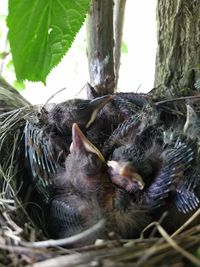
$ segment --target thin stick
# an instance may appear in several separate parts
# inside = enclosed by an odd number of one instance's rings
[[[102,218],[99,222],[90,228],[76,235],[69,237],[61,239],[56,240],[52,240],[52,239],[44,241],[32,242],[20,241],[20,245],[22,245],[26,247],[39,248],[49,247],[66,245],[70,245],[88,237],[95,234],[97,232],[101,230],[105,224],[105,220],[103,219]]]
[[[167,233],[159,224],[157,224],[157,228],[160,233],[163,237],[171,246],[172,247],[186,258],[190,261],[196,266],[200,266],[200,260],[184,249],[179,246]]]
[[[87,84],[86,84],[76,93],[75,98],[83,91]]]
[[[14,246],[2,244],[0,242],[0,250],[6,250],[11,252],[15,252],[20,254],[23,253],[27,253],[25,254],[29,253],[33,254],[34,253],[39,253],[41,254],[45,252],[45,250],[43,251],[42,252],[40,248],[40,251],[38,248],[37,250],[33,248],[27,248],[19,246]]]
[[[53,98],[58,94],[67,89],[65,87],[59,90],[55,93],[49,98],[47,100],[43,106],[43,107]]]
[[[168,212],[164,212],[161,216],[158,221],[159,224],[161,225],[164,220],[168,214]],[[156,233],[157,229],[156,225],[150,234],[150,237],[153,237]]]
[[[170,236],[173,237],[180,233],[181,232],[191,223],[200,215],[200,207],[185,223]]]
[[[180,101],[190,99],[200,98],[200,94],[199,96],[190,96],[182,97],[171,99],[169,99],[161,101],[155,103],[156,106],[166,103],[171,102]]]

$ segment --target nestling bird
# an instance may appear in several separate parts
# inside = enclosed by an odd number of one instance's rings
[[[99,111],[112,99],[112,95],[104,95],[106,96],[99,97],[92,100],[74,99],[58,104],[40,120],[45,120],[50,127],[58,132],[65,134],[69,132],[71,133],[72,124],[75,122],[82,128],[89,128],[90,126],[95,120],[97,116]]]
[[[150,125],[133,139],[126,143],[122,143],[119,147],[115,149],[108,164],[112,182],[122,188],[123,188],[132,195],[134,201],[141,203],[139,204],[154,206],[155,210],[151,213],[155,215],[154,219],[159,219],[164,211],[168,211],[168,215],[163,223],[168,231],[172,231],[178,228],[199,206],[200,191],[199,189],[200,177],[198,145],[199,146],[193,127],[193,123],[187,119],[184,128],[181,132],[175,129],[169,144],[166,144],[164,136],[165,128],[161,124],[160,131],[158,125]],[[176,213],[176,223],[172,220]],[[187,128],[189,124],[191,129]],[[187,113],[187,118],[189,117]]]
[[[112,158],[109,162],[111,178],[112,182],[129,192],[135,200],[142,204],[153,206],[158,206],[163,205],[176,183],[178,183],[185,174],[193,159],[194,155],[192,148],[189,144],[182,143],[173,148],[167,149],[162,148],[159,144],[152,144],[150,148],[140,146],[142,144],[134,144],[130,147],[125,145],[118,148],[114,151]]]
[[[143,94],[131,93],[114,93],[112,97],[111,101],[102,109],[98,115],[98,121],[97,119],[88,132],[88,138],[92,140],[97,146],[97,144],[103,149],[105,145],[104,143],[112,134],[119,125],[125,121],[128,121],[130,117],[135,115],[138,111],[139,114],[151,101],[149,97]],[[94,88],[88,84],[87,89],[88,99],[94,99],[98,95]],[[104,126],[104,130],[97,135],[99,132],[98,128],[100,123]],[[96,141],[95,139],[96,136]]]
[[[120,93],[115,93],[112,95],[115,103],[115,100],[121,102],[126,101],[126,100],[130,101],[130,104],[134,104],[141,108],[145,106],[145,105],[149,103],[150,99],[147,95],[143,94],[136,93],[130,92],[118,92]],[[95,98],[100,96],[95,89],[95,88],[88,83],[87,82],[86,88],[87,94],[87,98],[91,100],[91,99],[95,99]],[[116,103],[117,105],[117,102]]]
[[[74,235],[93,225],[102,217],[106,220],[105,228],[94,238],[105,238],[109,232],[114,232],[123,238],[129,238],[138,236],[144,227],[148,225],[151,221],[150,210],[143,206],[134,204],[130,196],[126,191],[115,186],[110,179],[106,162],[100,151],[83,135],[77,124],[73,124],[72,133],[72,137],[71,152],[65,162],[65,169],[59,173],[53,183],[49,203],[48,227],[50,235],[56,238]]]
[[[44,196],[44,199],[48,199],[48,194],[46,188],[51,182],[52,177],[56,174],[59,167],[64,167],[65,159],[69,153],[69,149],[71,142],[71,128],[73,123],[76,122],[83,130],[88,128],[95,120],[99,111],[112,97],[110,96],[103,96],[90,101],[90,100],[73,99],[54,106],[50,111],[42,110],[38,120],[36,117],[36,121],[27,121],[24,131],[25,154],[26,168],[28,169],[30,180],[38,191]]]
[[[118,119],[118,123],[120,123],[125,119],[129,118],[132,114],[133,115],[144,107],[150,102],[151,102],[150,98],[147,95],[143,94],[134,93],[132,92],[128,93],[120,92],[121,93],[116,93],[112,95],[112,99],[107,107],[102,110],[101,115],[104,116],[111,116],[114,120]],[[94,87],[92,87],[88,82],[87,87],[87,93],[88,99],[93,99],[99,95],[96,91]]]
[[[121,123],[118,126],[104,143],[103,148],[103,152],[107,159],[113,153],[114,149],[115,149],[123,144],[135,144],[133,143],[140,141],[134,139],[144,138],[149,139],[145,134],[141,135],[140,134],[145,128],[148,136],[149,136],[149,134],[148,130],[149,130],[148,126],[152,125],[156,125],[159,127],[160,125],[159,114],[158,112],[153,105],[149,103],[145,106],[139,111],[132,115]],[[157,131],[157,127],[155,127],[151,129],[151,131],[153,130]],[[155,132],[155,136],[159,135]]]
[[[194,123],[189,118],[182,129],[173,126],[173,133],[169,139],[165,138],[167,130],[171,129],[169,125],[160,120],[160,114],[153,104],[147,98],[127,93],[101,97],[93,100],[74,100],[59,104],[49,111],[43,110],[37,122],[27,121],[24,132],[25,152],[27,168],[32,182],[37,192],[35,199],[39,196],[42,210],[44,214],[48,234],[54,238],[61,238],[71,236],[91,227],[103,217],[106,222],[104,228],[96,235],[85,242],[90,244],[97,238],[106,238],[110,232],[115,232],[120,238],[129,238],[138,237],[143,229],[150,223],[161,216],[162,212],[167,210],[168,214],[166,226],[169,230],[177,228],[185,219],[184,215],[194,211],[199,205],[200,190],[198,189],[200,180],[199,157],[199,147],[197,135],[198,129],[194,131]],[[180,213],[180,220],[176,223],[171,223],[175,211]],[[102,154],[98,148],[102,150]]]

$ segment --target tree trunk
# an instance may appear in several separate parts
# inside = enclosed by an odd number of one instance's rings
[[[190,1],[186,0],[158,0],[157,5],[157,16],[158,30],[157,34],[158,38],[158,44],[156,61],[155,84],[154,84],[157,94],[167,96],[165,97],[173,96],[177,96],[190,94],[191,90],[195,89],[195,84],[200,78],[200,4],[199,0],[194,0]]]
[[[90,80],[91,84],[95,89],[98,95],[113,94],[115,87],[114,62],[113,55],[113,0],[92,0],[90,10],[87,19],[87,51],[89,68]]]

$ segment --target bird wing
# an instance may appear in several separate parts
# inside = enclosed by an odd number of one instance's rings
[[[191,165],[191,162],[194,158],[194,152],[192,148],[189,144],[184,143],[180,143],[172,148],[166,151],[165,154],[162,167],[159,173],[155,178],[153,182],[145,192],[143,201],[145,205],[146,204],[156,207],[162,206],[165,202],[165,200],[169,195],[170,192],[174,192],[176,195],[176,188],[179,183],[184,177],[185,173]]]
[[[177,185],[176,189],[176,193],[174,197],[174,200],[178,210],[181,212],[186,213],[194,210],[198,207],[199,203],[199,199],[195,192],[200,183],[200,175],[199,158],[197,154],[194,155],[195,159],[194,163],[196,163],[196,164],[185,169],[184,174],[182,178]],[[193,155],[197,147],[197,141],[188,141],[188,146],[190,146],[193,151]],[[177,141],[175,146],[180,148],[181,144],[181,136]]]
[[[113,99],[114,104],[118,110],[123,116],[124,118],[128,118],[132,115],[133,115],[141,109],[141,106],[137,104],[137,101],[135,101],[135,102],[125,98],[115,95]]]
[[[45,137],[42,130],[35,125],[27,121],[24,130],[25,153],[25,157],[27,161],[29,170],[31,174],[31,178],[33,183],[36,187],[38,191],[45,195],[47,192],[46,188],[51,184],[51,180],[52,174],[56,174],[58,165],[53,156],[53,150],[52,145],[49,138]]]
[[[49,232],[54,236],[57,238],[65,237],[74,235],[75,234],[81,232],[82,229],[83,231],[84,225],[82,221],[82,216],[79,209],[77,208],[72,207],[69,203],[59,200],[53,199],[50,206],[49,223]]]
[[[198,197],[195,192],[196,188],[200,185],[200,172],[197,170],[193,171],[191,170],[187,170],[183,178],[178,185],[176,189],[175,202],[177,207],[180,212],[186,213],[194,210],[198,207],[199,203],[200,202]]]
[[[116,103],[119,100],[127,100],[131,103],[129,104],[135,105],[138,109],[139,107],[141,108],[148,104],[150,102],[150,98],[143,94],[133,93],[132,92],[128,93],[120,92],[122,93],[118,93],[114,95],[114,101],[116,98]]]
[[[137,113],[125,120],[120,124],[118,126],[113,132],[110,137],[106,140],[103,147],[104,147],[104,151],[103,151],[105,155],[110,155],[114,149],[116,144],[122,140],[122,139],[127,137],[131,131],[131,135],[134,135],[135,132],[135,135],[137,131],[141,121],[141,116]]]

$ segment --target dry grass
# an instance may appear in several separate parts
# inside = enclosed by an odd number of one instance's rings
[[[0,176],[0,223],[1,227],[0,234],[0,266],[32,266],[36,267],[45,266],[109,266],[149,266],[172,266],[176,267],[187,266],[189,261],[194,266],[200,266],[200,240],[200,225],[190,228],[189,225],[197,216],[200,216],[200,209],[177,231],[173,235],[169,236],[163,228],[157,222],[153,223],[148,227],[156,227],[162,237],[158,238],[153,237],[148,239],[143,238],[132,240],[99,240],[93,245],[76,249],[68,249],[58,246],[61,244],[68,244],[74,240],[66,239],[57,241],[47,240],[40,230],[34,224],[30,219],[17,196],[16,183],[17,170],[16,166],[19,163],[16,158],[18,151],[18,147],[25,119],[35,112],[37,112],[37,108],[30,106],[0,115]],[[81,235],[89,234],[101,227],[104,222],[101,221],[91,229]],[[70,239],[81,238],[76,236]]]

